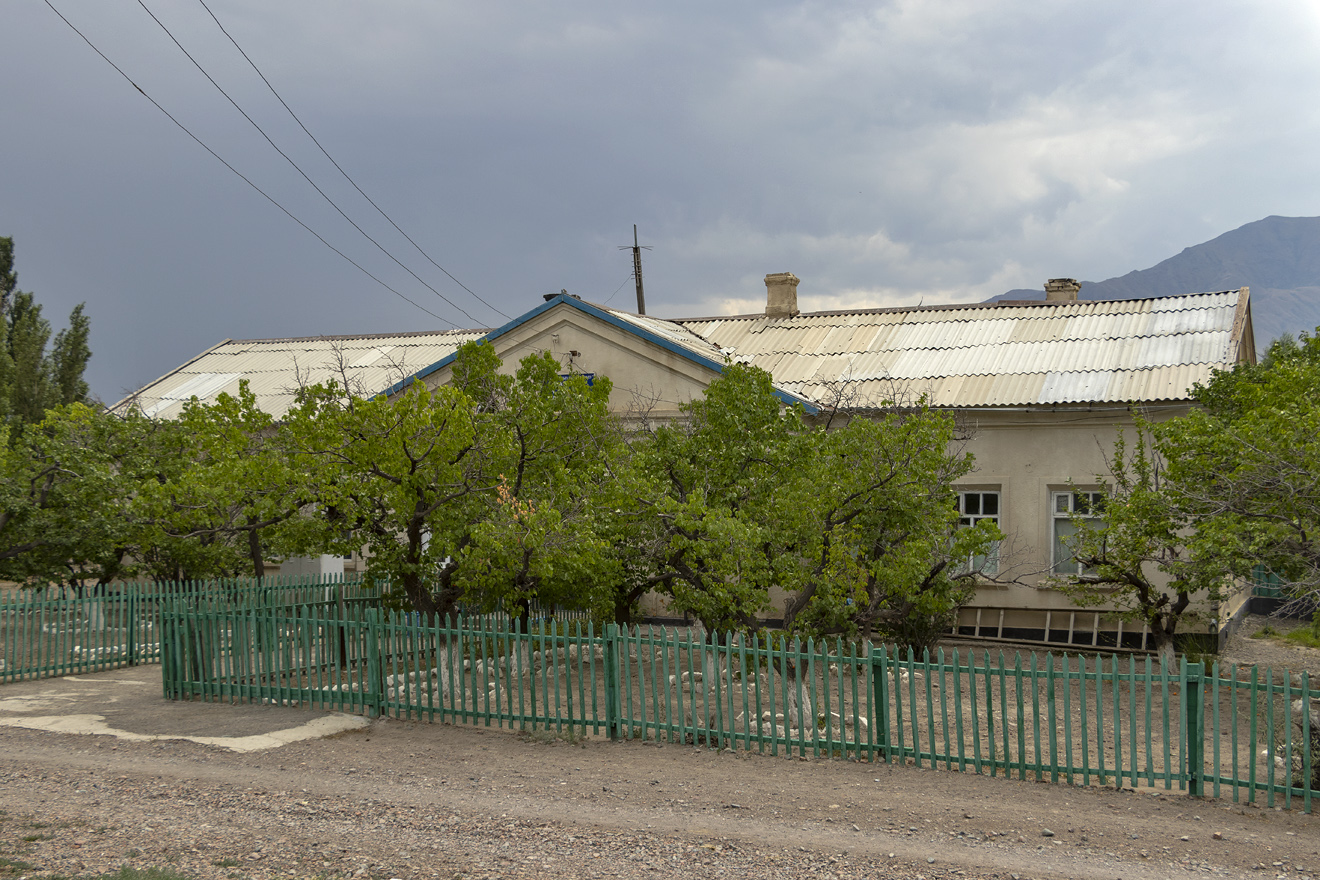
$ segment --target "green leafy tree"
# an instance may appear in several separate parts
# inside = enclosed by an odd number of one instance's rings
[[[1168,474],[1199,532],[1233,550],[1239,574],[1261,563],[1277,574],[1296,598],[1303,601],[1320,599],[1320,336],[1303,336],[1300,341],[1276,340],[1262,364],[1242,364],[1193,389],[1200,408],[1186,416],[1155,427],[1158,446],[1168,463]]]
[[[17,290],[17,275],[14,270],[13,239],[0,237],[0,325],[0,412],[1,416],[29,424],[40,422],[48,409],[65,404],[87,402],[89,389],[82,376],[91,354],[89,346],[89,322],[84,313],[84,303],[76,306],[70,316],[69,326],[57,334],[49,352],[52,325],[42,316],[42,308],[33,295]]]
[[[452,538],[468,520],[471,496],[482,487],[474,483],[466,461],[474,453],[476,440],[471,398],[449,385],[431,391],[418,381],[392,400],[383,397],[357,398],[334,383],[304,389],[284,425],[293,467],[308,475],[316,488],[319,532],[302,535],[302,549],[349,551],[369,542],[368,577],[387,583],[414,609],[432,619],[455,612],[460,590],[451,582],[439,583],[439,574],[462,549]]]
[[[587,611],[602,619],[612,614],[621,565],[604,527],[610,511],[604,502],[625,449],[608,404],[611,385],[603,376],[590,383],[582,374],[561,375],[559,363],[548,353],[525,356],[514,376],[502,375],[490,345],[470,343],[457,353],[455,381],[475,402],[475,431],[479,439],[471,463],[480,483],[496,487],[477,496],[480,507],[462,540],[463,548],[451,564],[467,598],[485,610],[503,610],[526,622],[534,601],[544,606]]]
[[[33,585],[56,583],[80,586],[86,583],[105,583],[122,573],[122,561],[134,530],[127,510],[133,481],[126,457],[136,456],[135,444],[127,443],[119,421],[100,410],[78,403],[50,410],[41,423],[14,428],[20,435],[0,452],[0,577]]]
[[[804,465],[795,503],[810,511],[798,550],[805,563],[796,584],[785,583],[792,592],[785,609],[785,627],[817,634],[839,633],[868,639],[875,633],[918,650],[930,646],[952,622],[958,608],[970,599],[977,581],[996,572],[995,548],[1002,535],[989,519],[960,530],[954,483],[972,470],[974,459],[960,448],[954,416],[920,405],[871,416],[853,415],[842,427],[814,432],[813,460]]]
[[[240,573],[264,577],[266,559],[281,556],[285,543],[297,543],[298,539],[285,533],[307,527],[296,518],[311,503],[316,491],[305,475],[294,470],[284,437],[268,414],[261,411],[245,380],[236,397],[221,393],[214,402],[188,401],[178,419],[160,426],[150,441],[158,445],[158,469],[142,480],[135,492],[133,509],[136,520],[156,533],[147,554],[172,561],[190,577]]]
[[[800,409],[783,407],[765,370],[742,364],[731,364],[707,388],[704,397],[683,405],[686,418],[660,427],[635,447],[639,462],[651,479],[641,484],[655,494],[641,498],[655,524],[656,540],[650,545],[655,571],[647,578],[653,586],[669,596],[674,610],[695,615],[710,633],[758,628],[757,614],[769,609],[769,589],[777,583],[796,580],[801,559],[789,550],[800,534],[800,506],[786,502],[790,494],[785,485],[801,467],[809,435],[804,432]]]
[[[1113,606],[1124,619],[1148,626],[1153,646],[1166,666],[1173,660],[1175,633],[1197,610],[1197,603],[1219,601],[1240,565],[1234,558],[1235,537],[1198,523],[1177,482],[1171,481],[1162,456],[1152,447],[1151,426],[1139,418],[1135,442],[1130,449],[1123,434],[1117,439],[1107,479],[1097,478],[1103,484],[1098,500],[1093,493],[1085,493],[1085,503],[1077,505],[1072,518],[1075,531],[1068,542],[1080,571],[1055,581],[1080,606]]]

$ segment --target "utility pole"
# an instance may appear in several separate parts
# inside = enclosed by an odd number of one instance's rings
[[[621,245],[619,249],[632,249],[637,299],[637,314],[646,315],[640,250],[645,249],[652,249],[648,246],[639,246],[638,239],[637,227],[634,223],[634,244],[630,247]]]

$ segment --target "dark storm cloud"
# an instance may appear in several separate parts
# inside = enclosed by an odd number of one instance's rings
[[[1268,214],[1320,214],[1316,190],[1317,16],[1310,4],[1159,6],[1084,3],[672,4],[661,9],[611,4],[270,3],[212,0],[216,14],[357,182],[447,269],[503,313],[518,314],[559,288],[627,307],[631,223],[642,229],[650,310],[664,316],[758,309],[765,272],[794,270],[806,308],[978,299],[1059,274],[1099,279],[1151,264],[1189,245]],[[6,85],[0,233],[16,237],[21,287],[35,291],[57,325],[84,298],[93,320],[93,388],[108,399],[152,379],[222,339],[500,324],[504,319],[432,268],[354,193],[301,134],[196,1],[158,0],[146,3],[236,99],[357,222],[468,315],[450,307],[360,237],[259,138],[134,2],[52,1],[143,88],[236,167],[330,241],[439,319],[387,292],[304,232],[181,133],[39,2],[8,9],[0,75]]]

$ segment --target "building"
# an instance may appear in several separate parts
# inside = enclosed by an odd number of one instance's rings
[[[456,349],[469,339],[487,339],[511,371],[525,354],[549,350],[567,369],[612,378],[611,407],[619,413],[646,411],[652,418],[678,418],[682,403],[699,396],[727,362],[748,362],[769,371],[785,404],[801,404],[809,416],[823,417],[843,399],[862,409],[923,398],[932,406],[954,411],[974,433],[969,446],[978,467],[957,489],[964,518],[995,518],[1014,546],[1012,582],[983,584],[960,621],[960,630],[985,637],[1044,638],[1051,641],[1140,644],[1144,638],[1097,612],[1079,610],[1042,580],[1070,564],[1060,540],[1071,528],[1071,513],[1106,472],[1115,440],[1138,408],[1157,421],[1188,411],[1192,386],[1241,361],[1253,361],[1255,351],[1248,289],[1128,301],[1078,301],[1076,281],[1055,278],[1047,286],[1047,300],[799,313],[796,276],[780,273],[767,276],[767,309],[761,314],[664,320],[587,303],[566,294],[555,295],[499,328],[442,333],[223,342],[136,394],[147,413],[169,418],[187,397],[233,393],[245,377],[262,407],[278,417],[287,409],[297,385],[336,377],[365,391],[396,393],[415,380],[432,387],[448,382]],[[1203,612],[1207,631],[1220,633],[1246,597]],[[339,560],[320,560],[314,567],[338,566]]]

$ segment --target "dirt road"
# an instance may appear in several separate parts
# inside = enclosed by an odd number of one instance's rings
[[[494,730],[380,720],[356,731],[246,754],[191,741],[134,742],[105,735],[80,735],[16,728],[0,728],[0,878],[89,875],[125,864],[168,867],[202,878],[351,876],[388,878],[623,877],[1169,878],[1200,874],[1252,878],[1320,876],[1320,817],[1190,798],[1087,789],[851,762],[757,757],[682,746],[531,738]],[[300,724],[312,713],[271,709]]]

